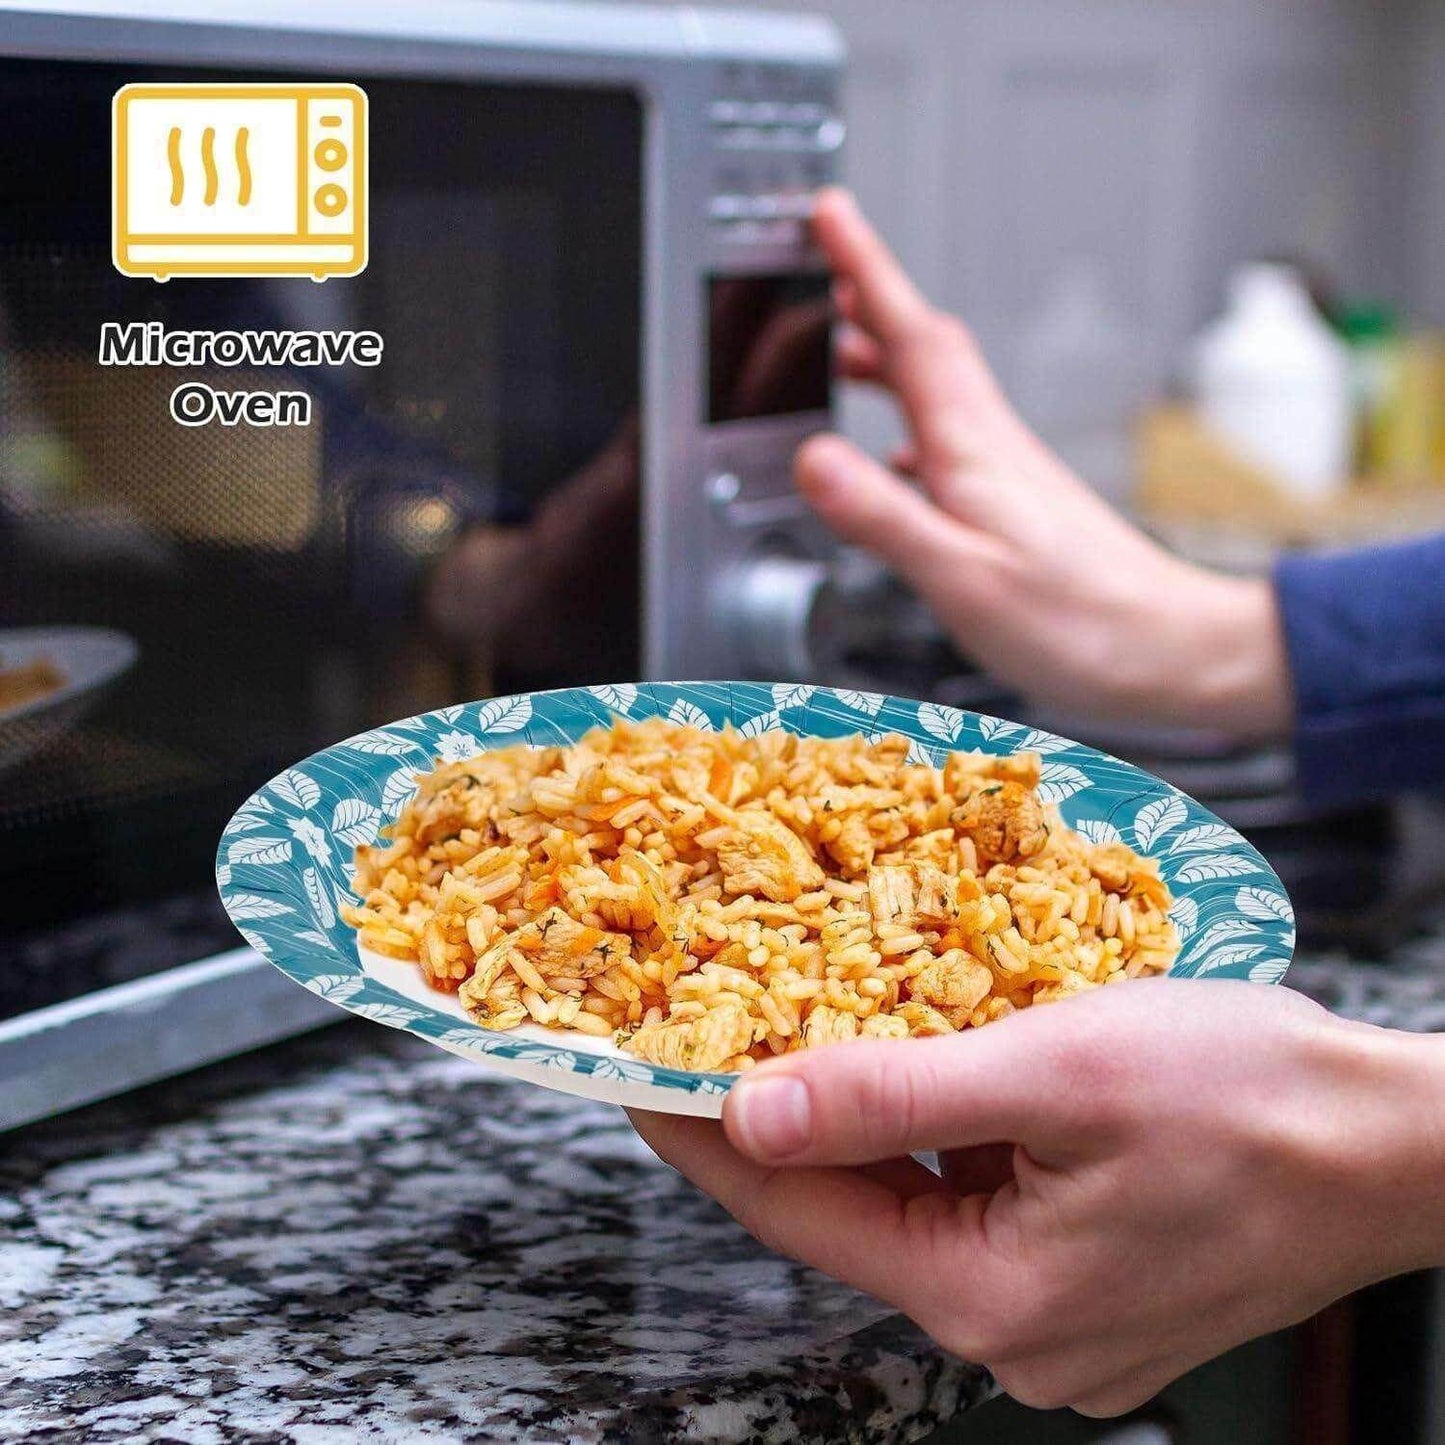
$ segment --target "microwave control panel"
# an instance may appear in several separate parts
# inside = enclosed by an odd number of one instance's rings
[[[713,675],[823,681],[833,667],[819,621],[826,612],[837,548],[800,499],[792,483],[793,456],[805,438],[832,425],[830,284],[824,260],[811,243],[807,224],[817,189],[836,180],[845,128],[837,101],[838,72],[734,65],[720,67],[708,111],[712,164],[707,206],[708,247],[706,384],[701,399],[704,465],[701,481],[709,517],[709,561],[713,614],[723,627]]]
[[[837,107],[834,74],[814,75],[771,67],[722,66],[708,112],[714,159],[707,213],[715,243],[730,249],[799,245],[814,191],[836,178],[837,158],[845,136],[845,125]]]

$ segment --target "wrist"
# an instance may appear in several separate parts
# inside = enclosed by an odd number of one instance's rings
[[[1402,1182],[1402,1196],[1393,1198],[1388,1220],[1401,1234],[1404,1270],[1445,1266],[1445,1134],[1445,1041],[1434,1035],[1387,1034],[1399,1102],[1409,1123],[1395,1167]]]
[[[1325,1183],[1337,1190],[1342,1219],[1349,1221],[1358,1284],[1445,1263],[1445,1040],[1335,1020],[1321,1039],[1334,1085],[1314,1102],[1335,1116],[1318,1138],[1315,1162]]]
[[[1291,726],[1294,706],[1283,633],[1273,589],[1264,579],[1234,577],[1183,564],[1192,576],[1178,589],[1188,613],[1182,619],[1183,638],[1178,676],[1185,681],[1180,693],[1182,721],[1224,733],[1244,741],[1284,736]]]

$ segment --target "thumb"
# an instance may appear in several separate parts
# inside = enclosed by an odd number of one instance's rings
[[[942,1152],[999,1143],[1023,1144],[1039,1163],[1063,1165],[1096,1147],[1110,1123],[1107,1099],[1087,1086],[1092,1070],[1085,1051],[1069,1046],[1068,1035],[1027,1013],[949,1037],[850,1042],[785,1056],[742,1077],[729,1092],[722,1114],[728,1137],[740,1153],[764,1163],[796,1165],[858,1165],[929,1150]]]
[[[984,536],[945,513],[915,489],[840,436],[823,433],[804,442],[795,459],[796,486],[817,515],[835,534],[876,554],[924,596],[957,592],[961,568],[982,558],[991,545]]]

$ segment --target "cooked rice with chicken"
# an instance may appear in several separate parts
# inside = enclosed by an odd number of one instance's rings
[[[1039,757],[950,753],[942,768],[908,763],[906,740],[706,732],[657,719],[596,729],[570,748],[514,746],[441,766],[427,775],[381,844],[357,849],[356,891],[363,901],[342,911],[370,951],[418,963],[432,986],[455,992],[476,1023],[501,1031],[529,1022],[611,1038],[646,1061],[683,1070],[736,1071],[777,1053],[839,1040],[949,1034],[1082,990],[1168,969],[1179,947],[1157,866],[1122,844],[1090,844],[1038,798]]]

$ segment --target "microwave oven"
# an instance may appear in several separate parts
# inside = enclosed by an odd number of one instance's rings
[[[807,641],[830,551],[789,485],[798,441],[830,422],[828,279],[806,233],[811,195],[839,166],[841,43],[817,17],[539,0],[118,0],[0,1],[0,600],[0,1128],[23,1122],[325,1022],[336,1015],[239,946],[212,886],[214,843],[235,804],[290,761],[381,721],[493,692],[643,677],[789,676],[818,666]],[[305,424],[265,425],[252,414],[176,415],[176,396],[198,389],[300,397]],[[289,352],[230,354],[251,335],[370,336],[371,354],[304,366]],[[277,175],[261,164],[266,127],[296,153]]]

